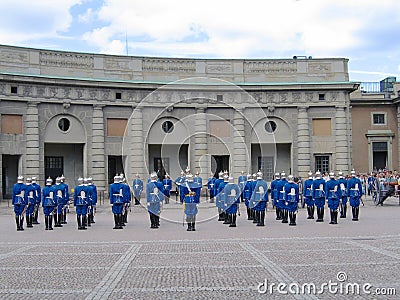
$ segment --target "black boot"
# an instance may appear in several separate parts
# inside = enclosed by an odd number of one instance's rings
[[[315,207],[314,205],[310,207],[311,219],[314,219],[314,215]]]
[[[352,207],[352,221],[356,221],[356,208],[354,207]]]
[[[343,218],[346,218],[347,210],[347,205],[344,205],[343,208]]]
[[[330,213],[330,220],[329,224],[334,224],[334,212],[331,208]]]
[[[359,220],[358,216],[359,218],[359,207],[355,207],[355,217],[354,221],[358,221]]]
[[[55,217],[56,215],[55,220],[55,227],[63,227],[61,224],[61,219],[62,215],[60,214],[56,214]]]
[[[275,208],[276,212],[276,220],[282,220],[281,212],[280,208],[277,207]]]
[[[17,227],[17,231],[20,231],[20,223],[19,216],[15,216],[16,225]]]
[[[317,207],[316,210],[317,208],[317,218],[316,222],[323,222],[323,220],[321,214],[321,208]]]
[[[23,227],[24,219],[23,215],[21,215],[19,221],[20,219],[20,231],[23,231],[25,229]]]
[[[196,231],[195,228],[195,222],[192,222],[192,231]]]
[[[253,216],[251,208],[248,207],[247,210],[248,208],[248,212],[249,216],[248,220],[252,220],[251,221],[253,220]]]
[[[77,215],[77,218],[78,230],[81,230],[82,228],[81,218],[80,215]]]
[[[191,222],[187,222],[187,231],[192,231],[192,223]]]
[[[230,224],[230,215],[229,214],[225,212],[224,215],[224,220],[223,224]]]
[[[67,216],[66,218],[67,213],[67,209],[64,209],[63,215],[63,219],[62,224],[67,224]]]
[[[258,213],[258,221],[257,226],[264,226],[265,212],[266,211],[261,211],[259,212]]]
[[[307,219],[313,219],[314,218],[313,215],[313,211],[311,206],[307,206],[308,215]]]
[[[113,229],[118,229],[118,219],[117,214],[114,214],[114,225]]]
[[[48,220],[48,216],[45,215],[45,230],[49,230],[49,228],[48,224],[49,224]]]
[[[149,213],[150,217],[151,227],[149,227],[153,229],[156,228],[155,225],[154,217],[152,213]]]
[[[123,229],[123,214],[118,214],[117,217],[118,224],[117,229]]]
[[[284,209],[283,211],[282,209],[282,223],[288,223],[288,210]]]
[[[247,207],[246,210],[247,208],[247,220],[252,220],[251,213],[250,212],[250,208]]]
[[[289,217],[290,221],[289,226],[294,226],[296,225],[295,218],[295,213],[293,212],[289,212]]]
[[[230,220],[231,222],[229,226],[230,227],[236,227],[236,214],[231,214],[230,216]]]
[[[47,216],[50,218],[48,220],[49,224],[49,230],[53,230],[53,216],[51,215]]]
[[[253,223],[258,223],[258,216],[257,212],[253,209],[251,209],[251,213],[253,217]]]
[[[336,209],[334,212],[334,224],[338,224],[337,220],[338,218],[338,212]]]
[[[81,229],[83,230],[87,230],[87,215],[85,214],[86,215],[82,215],[82,225]]]
[[[160,216],[159,215],[155,215],[156,225],[157,228],[160,227]]]
[[[219,216],[218,221],[224,221],[223,214],[224,213],[219,213]]]

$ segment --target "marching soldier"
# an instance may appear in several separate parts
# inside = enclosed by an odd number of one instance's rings
[[[61,178],[57,176],[56,181],[56,182],[54,186],[55,199],[56,205],[56,211],[54,215],[54,223],[55,223],[54,227],[63,227],[61,223],[63,218],[62,214],[64,205],[65,205],[65,188],[66,187],[61,184]]]
[[[352,208],[352,221],[358,221],[359,213],[360,200],[362,195],[362,185],[360,179],[356,178],[356,173],[353,169],[351,172],[351,178],[348,180],[347,185],[347,189],[350,200],[350,205]]]
[[[180,201],[180,203],[183,203],[184,198],[184,194],[182,194],[183,187],[182,186],[182,185],[185,181],[185,172],[183,171],[181,171],[181,173],[179,177],[174,181],[177,187],[177,195],[179,195]]]
[[[170,192],[172,188],[172,181],[169,175],[170,174],[166,174],[164,179],[163,180],[164,191],[165,199],[165,203],[168,204],[169,204],[170,194]]]
[[[64,190],[64,197],[62,213],[62,217],[61,224],[67,224],[67,214],[69,211],[68,206],[69,208],[69,198],[70,196],[69,192],[69,188],[66,182],[64,175],[61,175],[60,180],[61,178],[61,185],[63,186]]]
[[[221,209],[223,221],[224,221],[223,224],[229,224],[228,216],[226,212],[225,199],[226,199],[225,190],[225,186],[228,184],[229,180],[229,175],[226,173],[224,173],[223,178],[224,178],[223,182],[220,183],[218,187],[218,195]]]
[[[344,177],[342,172],[338,172],[339,177],[338,181],[340,189],[340,200],[339,204],[340,214],[340,218],[346,218],[347,206],[348,197],[347,186],[347,181]]]
[[[88,188],[84,183],[84,179],[80,177],[79,179],[78,177],[78,186],[75,187],[74,194],[74,205],[76,208],[77,221],[78,225],[78,230],[86,230],[86,224],[88,202],[88,196],[89,192]]]
[[[163,185],[161,182],[157,181],[157,174],[153,172],[150,176],[150,182],[147,183],[146,188],[147,208],[150,216],[151,228],[155,229],[160,227],[159,216],[161,212],[161,207],[164,196]],[[183,192],[183,187],[182,190]]]
[[[43,188],[42,193],[42,203],[43,211],[45,218],[45,230],[53,230],[52,223],[53,223],[53,219],[52,215],[53,215],[56,204],[54,197],[55,197],[54,187],[52,186],[53,180],[49,177],[46,181],[46,186]]]
[[[14,207],[15,219],[17,227],[17,231],[22,231],[25,229],[23,228],[24,214],[26,209],[27,203],[27,198],[25,194],[26,186],[23,182],[24,179],[23,176],[18,176],[16,185],[14,184],[12,192],[12,204]]]
[[[215,187],[216,193],[215,197],[216,201],[216,205],[218,209],[218,212],[219,216],[218,221],[224,221],[223,202],[220,193],[220,186],[224,181],[223,175],[224,177],[224,175],[222,171],[218,174],[219,176],[215,181]]]
[[[261,171],[259,171],[256,176],[256,181],[253,182],[252,193],[251,198],[249,202],[249,206],[254,212],[253,218],[256,220],[257,224],[256,226],[264,226],[265,214],[266,207],[268,200],[268,188],[267,183],[263,180]]]
[[[330,180],[326,182],[325,191],[325,193],[327,197],[328,203],[328,207],[330,210],[330,216],[331,220],[329,224],[337,224],[337,219],[339,204],[341,196],[341,192],[339,182],[335,179],[335,175],[332,171],[330,174],[329,172]]]
[[[240,197],[241,191],[238,185],[234,183],[234,181],[233,177],[229,177],[228,179],[228,183],[225,185],[224,192],[225,199],[224,200],[225,206],[225,210],[228,218],[229,226],[230,227],[236,227],[237,212],[238,213],[240,214],[239,208],[240,202]]]
[[[252,194],[252,176],[251,174],[247,174],[246,179],[247,179],[245,185],[244,184],[243,197],[244,199],[247,212],[247,219],[249,220],[253,220],[253,216],[251,208],[249,206],[249,202],[251,198]]]
[[[197,171],[193,179],[194,182],[197,183],[202,187],[202,178],[200,176],[199,172]]]
[[[207,186],[209,191],[210,199],[210,203],[213,203],[216,191],[215,186],[215,182],[216,178],[215,178],[213,173],[211,173],[207,183]]]
[[[323,222],[324,213],[325,201],[326,194],[325,193],[325,188],[326,182],[321,176],[321,174],[318,170],[315,174],[315,179],[313,180],[312,189],[312,193],[315,205],[317,208],[317,218],[316,222]]]
[[[296,216],[298,207],[299,197],[299,189],[298,184],[295,183],[293,175],[289,175],[288,180],[284,187],[284,196],[285,200],[287,203],[285,204],[289,215],[289,226],[296,226]]]
[[[112,206],[112,211],[114,215],[114,222],[115,224],[113,229],[123,229],[122,224],[122,213],[124,201],[123,196],[123,190],[122,186],[120,182],[120,178],[118,175],[114,176],[114,183],[111,184],[110,187],[109,193],[110,203]]]
[[[279,207],[279,192],[277,188],[277,185],[280,180],[280,174],[275,172],[274,179],[271,183],[270,188],[271,192],[271,196],[273,200],[273,206],[275,207],[276,215],[276,220],[282,220],[281,211]]]
[[[288,212],[286,207],[285,194],[284,187],[287,182],[286,176],[285,172],[282,172],[280,177],[280,181],[277,183],[276,187],[278,194],[278,206],[281,212],[282,222],[283,223],[288,223]]]
[[[131,200],[131,193],[129,185],[126,182],[125,176],[124,178],[122,173],[120,176],[121,178],[122,176],[122,181],[120,181],[122,186],[123,199],[124,203],[123,206],[122,221],[121,225],[125,227],[125,223],[127,223],[128,216],[128,212],[130,208]]]
[[[136,174],[136,178],[133,181],[133,193],[135,201],[135,205],[140,205],[141,193],[142,195],[143,187],[143,182],[140,178],[139,174]]]
[[[246,176],[244,171],[241,171],[241,175],[238,178],[238,186],[240,190],[240,198],[241,202],[244,202],[244,198],[243,194],[244,188],[245,185],[247,180],[247,176]]]
[[[187,231],[195,231],[195,226],[196,216],[198,212],[197,206],[200,202],[200,192],[202,187],[201,183],[194,181],[193,174],[187,174],[185,183],[183,185],[183,192],[185,193],[184,204],[183,209],[184,207],[184,212],[186,216],[186,221],[188,225]]]
[[[38,222],[38,218],[39,210],[40,206],[42,197],[41,196],[41,189],[40,185],[37,184],[37,179],[36,177],[32,177],[32,186],[34,187],[35,191],[34,195],[36,200],[33,216],[33,224],[41,224]]]
[[[312,194],[313,175],[311,171],[308,173],[308,177],[309,176],[307,180],[305,180],[303,188],[303,194],[307,208],[308,215],[307,219],[314,219],[314,212],[315,206]]]
[[[88,198],[90,210],[88,212],[88,225],[89,227],[91,223],[95,223],[94,219],[94,215],[96,210],[97,200],[97,189],[96,185],[93,184],[93,180],[90,176],[87,180],[88,194]]]
[[[36,193],[35,188],[32,184],[32,179],[28,177],[26,180],[26,186],[25,193],[27,197],[26,219],[27,227],[29,228],[33,227],[33,216],[34,210],[36,203],[37,200],[35,196]]]

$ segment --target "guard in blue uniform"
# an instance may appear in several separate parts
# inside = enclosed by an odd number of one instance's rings
[[[172,181],[169,175],[170,174],[166,174],[164,179],[163,180],[164,192],[165,198],[165,204],[169,204],[170,194],[171,189],[172,191]]]
[[[286,207],[285,194],[284,187],[287,182],[286,176],[285,172],[282,172],[280,177],[281,177],[279,182],[277,183],[276,187],[278,194],[278,206],[281,212],[282,222],[283,223],[288,223],[288,211]]]
[[[147,183],[146,188],[147,208],[150,216],[151,228],[158,229],[160,225],[159,218],[161,212],[161,208],[164,197],[163,184],[157,180],[157,173],[152,173],[150,177],[150,181]],[[183,192],[183,187],[182,190]]]
[[[128,221],[128,212],[130,211],[131,199],[131,193],[129,185],[126,182],[126,180],[122,173],[121,175],[120,175],[122,178],[121,184],[123,189],[122,194],[123,192],[123,200],[124,200],[122,216],[122,221],[121,225],[124,226]]]
[[[24,229],[23,227],[24,215],[27,205],[27,197],[25,194],[26,185],[23,182],[24,179],[23,176],[18,176],[16,185],[15,183],[12,191],[12,204],[14,207],[15,219],[17,227],[17,231],[23,231]]]
[[[340,191],[340,199],[339,206],[340,214],[340,218],[346,218],[347,208],[348,195],[347,188],[347,181],[344,177],[342,172],[338,172],[339,177],[338,180]]]
[[[226,198],[225,191],[225,186],[228,184],[229,180],[229,175],[225,173],[224,174],[223,176],[224,180],[219,184],[217,193],[218,193],[217,197],[221,210],[223,222],[223,224],[229,224],[228,216],[226,212],[225,199]]]
[[[93,180],[90,176],[87,180],[88,193],[89,205],[90,209],[88,212],[88,225],[89,227],[91,223],[95,223],[94,218],[95,213],[96,209],[97,201],[97,188],[95,184],[94,185]]]
[[[224,221],[223,202],[220,193],[220,187],[221,183],[225,182],[223,177],[224,175],[222,171],[218,174],[219,176],[215,181],[215,185],[216,195],[215,193],[216,207],[218,208],[218,212],[219,216],[218,221]]]
[[[122,186],[120,182],[120,178],[117,174],[115,177],[114,175],[114,181],[115,182],[110,185],[109,193],[110,203],[112,206],[112,212],[114,215],[114,221],[115,225],[114,225],[113,229],[123,229],[122,224],[122,214],[124,201],[123,196],[123,190]]]
[[[135,205],[140,205],[141,193],[142,195],[143,187],[143,182],[140,178],[139,174],[136,174],[136,178],[133,181],[133,185],[132,183],[133,189],[133,194],[135,201]]]
[[[33,216],[35,205],[37,200],[35,196],[36,193],[35,188],[32,184],[32,179],[28,177],[26,180],[26,185],[25,194],[27,198],[26,219],[27,227],[29,228],[33,227]]]
[[[356,177],[356,173],[353,169],[351,172],[351,178],[348,180],[347,185],[347,189],[350,200],[350,205],[352,208],[352,221],[358,221],[359,219],[359,209],[362,193],[362,185],[360,179]]]
[[[202,178],[200,176],[199,172],[196,172],[194,178],[193,176],[193,180],[196,184],[197,182],[202,188],[203,183],[202,182]]]
[[[208,177],[207,187],[209,191],[210,201],[210,203],[214,203],[214,198],[216,193],[215,182],[216,178],[214,177],[213,173],[211,173],[209,179]]]
[[[184,198],[184,194],[182,192],[183,188],[182,185],[185,181],[185,172],[183,171],[181,171],[181,173],[179,177],[175,179],[175,181],[174,182],[177,188],[177,197],[179,194],[180,203],[183,203]]]
[[[224,194],[225,198],[224,200],[225,206],[225,210],[228,218],[229,226],[230,227],[236,227],[236,224],[237,214],[241,215],[240,214],[239,207],[240,203],[240,199],[241,191],[238,185],[234,183],[234,181],[233,177],[229,177],[228,179],[228,183],[225,185],[224,190]]]
[[[54,227],[63,227],[61,223],[63,218],[62,216],[63,208],[65,204],[65,188],[61,183],[61,178],[57,176],[56,181],[54,187],[55,198],[56,206],[56,212],[54,215],[54,223],[55,223]]]
[[[284,186],[284,195],[286,203],[286,207],[288,212],[289,218],[289,226],[296,226],[296,216],[298,207],[299,197],[299,189],[298,185],[294,181],[294,176],[289,174],[287,183]]]
[[[46,181],[46,186],[43,188],[42,193],[42,203],[43,211],[45,218],[45,230],[53,230],[52,223],[53,225],[53,214],[56,208],[55,195],[54,189],[52,185],[53,181],[50,177]]]
[[[368,196],[370,196],[373,186],[373,185],[375,174],[373,171],[371,174],[370,173],[367,179],[368,191]]]
[[[62,217],[61,224],[67,224],[67,213],[69,213],[69,209],[70,199],[69,201],[70,196],[69,191],[69,187],[63,174],[60,176],[61,182],[62,187],[63,185],[64,191],[64,198],[62,212]]]
[[[244,197],[243,195],[244,187],[247,181],[247,177],[244,171],[241,171],[241,175],[238,178],[238,186],[240,190],[240,198],[241,202],[244,202]]]
[[[254,212],[253,218],[257,221],[257,226],[264,226],[265,218],[265,213],[266,207],[268,200],[268,188],[267,183],[263,180],[261,171],[256,174],[256,179],[252,185],[252,195],[249,202],[249,206]]]
[[[328,203],[328,207],[330,210],[330,219],[331,219],[329,224],[337,224],[337,220],[339,205],[340,200],[341,196],[341,192],[339,182],[335,179],[335,175],[333,172],[329,173],[330,179],[330,180],[326,182],[325,189],[325,193],[327,197]]]
[[[195,231],[196,216],[198,212],[198,208],[197,207],[200,202],[200,192],[202,186],[200,182],[195,181],[192,174],[187,174],[185,183],[183,185],[183,192],[185,193],[184,204],[183,206],[186,217],[186,221],[188,225],[187,231]]]
[[[307,205],[307,209],[308,215],[307,219],[314,219],[314,213],[315,205],[312,193],[313,176],[312,172],[309,172],[308,174],[308,178],[309,179],[305,180],[303,187],[303,196],[305,200],[305,204]]]
[[[276,216],[276,220],[282,220],[281,211],[279,207],[279,192],[277,189],[277,185],[280,180],[280,174],[275,172],[274,179],[271,183],[270,187],[271,193],[271,197],[273,201],[273,205],[275,208]]]
[[[324,212],[325,203],[326,199],[325,188],[326,183],[324,179],[321,176],[321,174],[318,170],[315,174],[315,179],[313,180],[312,189],[312,193],[315,205],[317,208],[317,218],[316,222],[323,222]]]
[[[247,212],[247,219],[249,220],[253,220],[253,217],[251,208],[249,206],[249,202],[251,198],[252,194],[252,176],[251,174],[247,174],[246,178],[246,182],[244,186],[243,192],[243,196]]]
[[[36,201],[34,209],[33,218],[33,224],[40,224],[38,221],[39,210],[42,198],[41,193],[41,188],[39,184],[37,184],[37,177],[32,177],[32,186],[33,186],[35,190],[35,194],[34,194]]]
[[[78,226],[78,230],[86,230],[87,218],[88,197],[89,191],[87,185],[84,184],[84,179],[80,177],[79,179],[78,177],[78,186],[75,187],[74,194],[74,205],[76,209],[77,221]]]

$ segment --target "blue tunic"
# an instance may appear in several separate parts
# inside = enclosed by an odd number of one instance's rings
[[[122,212],[124,201],[123,187],[122,184],[117,182],[110,185],[109,193],[110,203],[112,206],[112,212],[115,214],[122,214]]]
[[[26,187],[25,191],[27,203],[28,206],[26,210],[26,215],[30,215],[33,213],[35,204],[37,200],[35,194],[36,196],[36,191],[34,186],[31,185],[33,184],[27,184]]]
[[[249,207],[249,201],[251,197],[252,193],[252,180],[247,180],[244,186],[243,195],[243,199],[244,197],[246,207]]]
[[[277,185],[280,180],[281,179],[276,179],[272,181],[270,186],[271,192],[271,196],[273,200],[273,205],[276,207],[278,207],[278,198],[279,200],[278,194]]]
[[[198,212],[197,205],[200,201],[200,198],[201,184],[197,182],[189,182],[187,180],[183,186],[183,191],[185,196],[184,199],[184,211],[185,213],[188,217],[196,215]]]
[[[140,200],[142,191],[143,191],[143,181],[140,179],[137,178],[133,180],[133,194],[136,199]]]
[[[239,202],[240,204],[240,190],[239,186],[233,183],[227,183],[224,188],[224,202],[226,213],[230,214],[234,214],[237,213]]]
[[[56,203],[55,202],[54,197],[55,195],[53,186],[45,186],[42,191],[42,201],[43,211],[45,216],[49,216],[53,211]]]
[[[55,196],[55,200],[57,208],[57,213],[60,214],[62,213],[62,209],[65,204],[65,187],[60,183],[53,186],[54,188]]]
[[[327,196],[328,203],[328,207],[332,210],[336,210],[338,209],[341,195],[341,191],[340,189],[339,182],[336,180],[332,179],[328,181],[327,180],[325,187],[325,193]]]
[[[297,210],[299,199],[299,188],[297,184],[293,182],[287,182],[284,187],[284,191],[285,199],[286,205],[285,203],[286,209],[290,212],[296,212]]]
[[[353,177],[348,180],[347,187],[348,195],[350,199],[350,205],[353,207],[357,207],[360,205],[360,201],[362,194],[362,186],[361,182],[358,178],[354,177]]]
[[[312,186],[312,193],[315,204],[318,208],[323,208],[325,205],[325,198],[326,196],[325,191],[325,187],[326,183],[324,179],[320,178],[314,180]]]
[[[87,186],[83,185],[78,185],[80,186],[75,187],[74,194],[74,205],[76,208],[76,214],[79,215],[86,215],[87,213],[87,208],[89,199],[88,198],[89,191]]]
[[[221,209],[223,210],[225,209],[225,205],[224,201],[225,197],[224,192],[224,188],[227,183],[228,182],[222,181],[220,181],[218,185],[216,199],[216,206]],[[217,179],[216,181],[217,183],[219,179]]]
[[[249,201],[249,207],[257,211],[261,211],[265,210],[266,206],[266,204],[268,201],[268,188],[267,184],[264,180],[260,179],[253,181],[252,188],[252,195]]]
[[[13,185],[12,196],[12,203],[14,207],[14,211],[17,216],[21,215],[23,213],[24,209],[27,204],[27,196],[25,192],[26,188],[26,185],[22,183],[17,183]]]
[[[340,200],[343,205],[346,205],[348,200],[347,184],[347,180],[344,178],[340,178],[336,181],[338,181],[341,192],[341,195]]]
[[[314,202],[312,193],[312,189],[313,179],[306,179],[303,186],[303,197],[304,195],[305,202],[307,205],[308,206],[314,206],[315,203]]]
[[[216,178],[214,177],[210,177],[208,180],[207,186],[209,190],[210,196],[210,198],[214,198],[216,191],[215,182]]]
[[[282,178],[284,179],[280,179],[277,184],[276,187],[278,195],[278,203],[277,207],[283,210],[287,209],[286,208],[285,198],[284,191],[284,187],[287,182],[286,178]]]
[[[161,204],[164,199],[164,195],[163,184],[160,182],[150,181],[146,186],[146,190],[147,208],[150,214],[151,213],[157,215],[161,214]]]
[[[172,188],[172,180],[170,179],[163,179],[164,193],[165,196],[170,197],[170,192]]]
[[[93,184],[89,184],[87,185],[88,189],[88,195],[90,203],[90,206],[93,206],[97,204],[97,187]]]
[[[32,185],[34,188],[36,192],[35,193],[36,204],[39,205],[40,205],[42,199],[41,194],[41,189],[40,185],[39,185],[36,183],[32,183]]]

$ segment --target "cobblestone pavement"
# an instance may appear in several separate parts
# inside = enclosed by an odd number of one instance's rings
[[[306,219],[306,210],[300,208],[296,228],[276,221],[273,210],[267,212],[266,227],[257,227],[242,214],[238,219],[238,227],[230,228],[217,221],[215,215],[216,209],[212,204],[204,203],[200,209],[196,232],[188,232],[182,225],[182,210],[180,205],[173,202],[164,206],[159,230],[150,229],[148,215],[141,206],[134,206],[129,216],[129,222],[123,230],[112,230],[113,223],[110,207],[106,204],[99,206],[95,224],[86,231],[77,231],[73,208],[68,216],[68,224],[49,232],[44,230],[43,214],[40,215],[41,224],[21,232],[16,231],[11,209],[6,202],[0,203],[0,299],[7,299],[332,299],[336,298],[381,299],[398,299],[400,292],[400,207],[396,198],[391,198],[381,207],[375,207],[369,199],[361,209],[359,222],[351,222],[351,216],[339,220],[339,225],[329,225],[327,209],[325,213],[325,222],[321,223]],[[398,295],[377,295],[376,292],[393,293],[392,287]],[[331,283],[331,293],[327,285],[320,294],[322,285]],[[360,287],[359,296],[352,291]],[[292,294],[298,286],[300,294]],[[281,283],[281,293],[276,287]],[[312,292],[307,293],[307,283]],[[313,283],[317,289],[313,293]],[[351,295],[345,295],[346,289]]]

